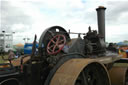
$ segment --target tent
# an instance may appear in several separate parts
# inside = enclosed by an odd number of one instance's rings
[[[120,42],[118,43],[117,44],[117,45],[122,46],[128,46],[128,43],[124,42]]]
[[[24,45],[20,43],[19,43],[14,46],[18,47],[24,47]]]

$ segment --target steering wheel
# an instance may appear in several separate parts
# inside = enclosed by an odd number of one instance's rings
[[[60,34],[59,34],[55,36],[48,42],[47,49],[48,54],[52,55],[50,54],[56,54],[60,52],[63,48],[66,43],[66,39],[64,35]]]

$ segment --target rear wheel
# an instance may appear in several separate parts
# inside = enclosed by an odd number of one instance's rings
[[[106,71],[105,70],[100,64],[96,63],[92,63],[90,64],[86,67],[85,67],[78,77],[75,83],[75,85],[111,85],[109,83],[109,79]]]
[[[51,80],[50,79],[50,84],[46,84],[49,85],[111,85],[110,82],[109,76],[107,71],[105,67],[100,63],[92,59],[87,59],[80,58],[76,59],[71,59],[67,61],[58,68],[54,74]]]
[[[109,71],[109,73],[111,81],[111,85],[128,85],[128,68],[124,66],[113,66]]]

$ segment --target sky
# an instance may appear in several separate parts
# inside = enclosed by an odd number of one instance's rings
[[[99,6],[103,6],[107,8],[105,12],[105,16],[106,20],[105,19],[106,25],[106,41],[109,42],[118,42],[126,40],[128,40],[128,0],[0,0],[0,32],[4,30],[10,33],[15,32],[13,39],[13,43],[15,44],[20,43],[24,43],[23,37],[24,38],[29,38],[31,39],[27,42],[33,42],[34,36],[36,34],[37,34],[37,38],[39,41],[40,36],[45,29],[56,25],[64,27],[67,31],[70,29],[72,33],[73,32],[85,33],[88,32],[88,27],[91,26],[92,30],[98,30],[97,21],[97,14],[95,9]],[[72,35],[73,38],[77,35]]]

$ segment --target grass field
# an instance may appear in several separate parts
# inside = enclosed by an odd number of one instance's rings
[[[4,63],[5,61],[4,59],[3,61],[1,54],[0,57],[0,63]],[[5,57],[7,60],[8,56],[7,55],[3,57]]]
[[[4,63],[4,61],[0,55],[0,63]]]

